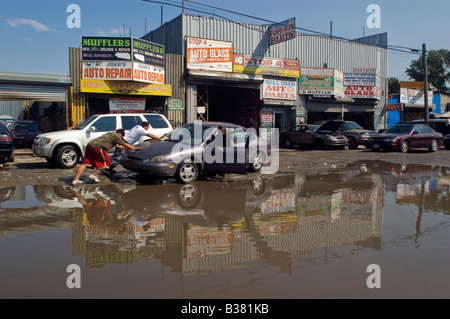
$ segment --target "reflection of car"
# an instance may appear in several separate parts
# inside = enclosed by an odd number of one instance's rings
[[[31,147],[36,136],[42,133],[39,128],[39,126],[37,122],[33,120],[16,120],[11,127],[11,129],[15,136],[15,145],[20,146]]]
[[[0,165],[2,165],[6,163],[7,162],[13,162],[14,160],[14,151],[15,147],[14,142],[14,138],[13,134],[5,125],[0,123]]]
[[[405,153],[414,148],[427,148],[432,152],[437,150],[439,146],[443,145],[443,137],[441,133],[435,132],[430,126],[419,124],[396,124],[382,133],[374,135],[369,138],[367,147],[370,148],[374,151],[382,149],[390,149],[399,150]]]
[[[271,145],[265,140],[258,137],[254,131],[235,124],[219,122],[206,122],[196,121],[196,122],[183,125],[163,137],[162,141],[152,141],[143,149],[136,151],[128,151],[128,155],[122,162],[122,166],[131,171],[161,177],[175,177],[180,183],[189,183],[195,181],[201,172],[218,173],[229,173],[246,174],[247,170],[259,171],[264,163],[270,161],[271,151]],[[222,135],[218,127],[221,126],[227,127],[226,139],[234,140],[234,145],[224,145]]]
[[[119,114],[109,114],[93,115],[72,129],[48,133],[44,133],[37,136],[32,146],[33,154],[38,157],[44,157],[49,162],[61,168],[72,168],[77,165],[81,157],[84,156],[86,145],[91,139],[96,138],[106,133],[122,128],[126,131],[129,130],[136,125],[140,125],[143,121],[148,121],[150,124],[149,132],[157,136],[161,136],[171,131],[172,127],[170,123],[164,115],[153,113],[121,113]],[[139,142],[144,141],[143,137]]]
[[[328,131],[319,131],[318,129],[321,125],[305,124],[296,125],[289,130],[280,133],[280,144],[287,148],[291,147],[294,145],[309,146],[313,146],[318,149],[325,147],[342,148],[346,146],[348,141],[346,137],[340,134],[335,133]]]
[[[334,120],[330,120],[322,124],[318,129],[318,131],[329,131],[335,133],[342,134],[348,138],[348,145],[349,149],[356,149],[360,145],[365,145],[370,135],[376,134],[376,132],[362,128],[360,125],[355,122],[351,121]]]

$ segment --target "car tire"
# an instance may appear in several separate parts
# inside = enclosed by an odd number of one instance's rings
[[[13,151],[10,155],[7,160],[7,162],[14,162],[15,160],[15,151]]]
[[[78,150],[74,146],[70,145],[64,145],[59,147],[55,150],[53,162],[59,167],[62,168],[72,168],[76,166],[78,164],[80,156],[81,156]]]
[[[409,151],[409,142],[406,140],[402,140],[400,146],[400,148],[401,152],[406,153]]]
[[[178,202],[182,208],[186,209],[190,209],[194,208],[198,205],[200,201],[201,195],[200,189],[195,185],[191,185],[187,184],[183,186],[182,186],[179,191],[175,193]]]
[[[193,182],[198,178],[199,172],[199,168],[193,161],[189,160],[185,160],[179,165],[175,175],[176,180],[180,183],[184,184],[188,184]]]
[[[439,144],[437,140],[435,139],[433,139],[429,148],[430,153],[431,152],[433,152],[437,151],[437,150],[439,146]]]
[[[349,149],[356,149],[358,148],[358,144],[356,139],[354,138],[349,138],[348,141],[348,145]]]
[[[290,139],[288,138],[287,138],[283,141],[283,145],[284,147],[290,149],[288,148],[292,148],[292,144]]]
[[[262,153],[261,152],[257,152],[257,153],[253,158],[249,166],[249,170],[252,172],[258,172],[260,171],[262,166],[263,166],[264,161],[264,157]]]

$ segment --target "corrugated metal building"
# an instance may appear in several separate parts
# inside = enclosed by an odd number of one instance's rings
[[[273,45],[269,45],[269,26],[255,25],[186,14],[182,14],[159,28],[145,35],[142,39],[165,45],[166,54],[182,55],[182,65],[179,60],[167,60],[166,69],[183,75],[182,79],[184,92],[181,97],[185,107],[184,121],[189,122],[198,118],[206,120],[225,120],[248,126],[259,127],[261,123],[261,112],[266,110],[272,113],[274,126],[284,130],[299,120],[299,110],[306,110],[306,118],[301,120],[315,120],[337,118],[356,121],[368,128],[383,128],[384,124],[387,84],[387,35],[383,34],[377,37],[365,38],[351,41],[330,37],[297,33],[294,39]],[[317,97],[298,94],[297,99],[288,101],[262,99],[263,83],[268,80],[292,81],[292,77],[269,76],[258,74],[230,73],[211,70],[196,70],[186,68],[186,37],[232,42],[233,53],[247,55],[254,57],[268,57],[282,59],[299,60],[300,67],[327,68],[336,69],[344,73],[352,73],[355,68],[376,70],[380,80],[380,99]],[[372,45],[366,43],[379,42],[381,38],[381,45]]]

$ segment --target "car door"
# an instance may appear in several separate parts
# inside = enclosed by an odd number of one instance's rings
[[[424,142],[423,131],[422,126],[418,125],[416,125],[413,130],[412,135],[410,138],[410,147],[415,148],[419,148],[424,147]]]
[[[117,116],[111,115],[113,116],[103,116],[98,118],[91,123],[85,130],[85,134],[83,136],[82,141],[83,153],[89,141],[102,135],[106,133],[115,131],[117,128],[116,120]]]
[[[204,169],[211,172],[246,174],[247,172],[246,154],[248,147],[246,150],[246,141],[245,132],[227,132],[226,138],[228,138],[233,141],[233,145],[224,145],[225,143],[219,140],[223,138],[219,130],[210,136],[205,142],[204,159],[205,160]]]
[[[299,138],[298,144],[307,145],[311,145],[312,143],[312,132],[307,125],[300,125],[299,131],[298,134],[298,140]]]
[[[433,140],[435,136],[432,128],[426,125],[424,125],[423,128],[423,140],[424,146],[422,147],[430,147]]]

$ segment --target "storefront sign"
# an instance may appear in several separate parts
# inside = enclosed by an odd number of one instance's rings
[[[156,96],[171,96],[171,84],[159,84],[153,83],[151,84],[138,82],[126,81],[93,80],[81,80],[80,91],[84,93],[98,93],[121,94],[151,95]]]
[[[93,60],[118,61],[131,61],[132,57],[132,43],[131,38],[123,37],[96,37],[82,36],[82,61]]]
[[[343,84],[343,74],[340,70],[321,68],[300,68],[299,92],[300,94],[311,95],[318,97],[331,97],[329,96],[341,97],[344,95]]]
[[[345,73],[344,76],[344,85],[347,86],[375,86],[377,83],[377,77],[376,73]]]
[[[147,64],[133,62],[133,80],[143,82],[150,83],[154,83],[165,84],[165,75],[164,68],[160,67],[154,66]]]
[[[92,61],[90,62],[82,62],[83,68],[82,79],[108,80],[133,80],[133,70],[131,62],[120,62]]]
[[[122,111],[129,112],[143,112],[145,109],[145,103],[146,99],[144,98],[113,98],[109,99],[109,104],[110,112],[124,112]]]
[[[292,81],[270,80],[264,80],[263,87],[263,99],[291,100],[295,101],[297,96],[297,85],[296,81]]]
[[[386,106],[386,110],[387,112],[392,111],[403,111],[404,104],[402,103],[391,103],[393,104],[389,104]]]
[[[164,60],[164,46],[159,44],[148,41],[133,38],[133,61],[148,64],[154,66],[165,67]]]
[[[183,101],[180,99],[169,99],[167,102],[168,110],[182,110],[184,109],[183,105]]]
[[[289,19],[279,23],[271,25],[269,28],[270,41],[270,45],[272,45],[286,41],[295,38],[296,34],[295,29],[296,26],[295,21],[295,17]]]
[[[424,94],[424,90],[414,89],[401,88],[400,91],[400,102],[402,103],[406,103],[416,105],[424,106],[425,104]],[[432,92],[428,92],[428,105],[431,105],[432,103],[433,96],[433,92],[431,91]]]
[[[354,85],[350,86],[346,86],[345,91],[345,96],[352,98],[356,98],[375,99],[380,99],[380,96],[381,92],[379,87],[371,86]]]
[[[213,40],[188,37],[186,38],[187,52],[187,68],[192,69],[216,71],[229,72],[233,72],[233,46],[232,42],[217,41]]]
[[[267,57],[257,57],[249,55],[239,54],[233,54],[233,72],[237,73],[256,74],[271,75],[275,76],[292,77],[298,78],[300,75],[300,64],[298,60],[281,59],[277,58]]]
[[[424,82],[417,82],[405,81],[401,81],[400,84],[400,88],[412,89],[416,89],[423,90],[424,88]]]

